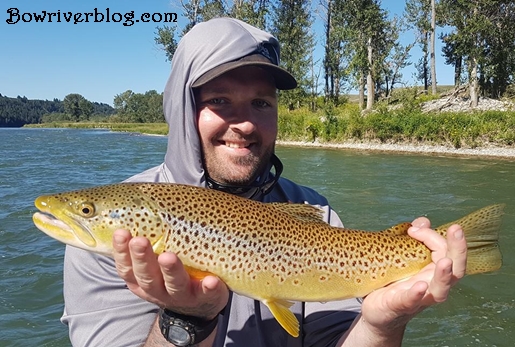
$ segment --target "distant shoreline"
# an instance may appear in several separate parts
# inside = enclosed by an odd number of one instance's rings
[[[494,146],[471,148],[460,148],[458,149],[450,147],[424,144],[405,144],[399,143],[391,144],[368,142],[327,143],[298,141],[281,141],[277,141],[277,145],[282,146],[308,147],[319,148],[342,149],[349,149],[363,151],[390,152],[405,153],[411,153],[437,155],[485,157],[502,158],[511,159],[515,158],[515,147],[502,147]]]

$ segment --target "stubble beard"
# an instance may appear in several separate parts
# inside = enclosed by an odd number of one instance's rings
[[[257,155],[253,154],[243,157],[230,158],[230,165],[219,158],[215,156],[208,158],[203,158],[205,169],[210,178],[220,183],[238,186],[245,186],[251,184],[262,174],[268,174],[263,172],[267,167],[274,152],[274,147],[273,145],[266,149],[265,149],[261,155]],[[232,170],[235,166],[237,170]]]

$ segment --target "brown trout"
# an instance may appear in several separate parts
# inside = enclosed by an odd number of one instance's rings
[[[289,309],[292,301],[312,301],[323,302],[365,296],[374,290],[414,275],[431,261],[431,251],[424,245],[406,234],[411,223],[402,223],[379,232],[373,232],[333,227],[323,221],[321,209],[305,204],[275,203],[261,203],[214,190],[184,185],[160,183],[122,183],[39,197],[34,204],[42,213],[34,213],[33,220],[38,229],[63,243],[108,256],[112,256],[112,237],[114,230],[121,228],[129,230],[133,236],[143,236],[149,239],[156,255],[169,250],[177,254],[193,277],[201,278],[212,273],[223,280],[232,291],[263,302],[286,330],[293,336],[299,335],[299,322]],[[444,236],[448,226],[455,223],[462,225],[468,244],[467,275],[498,270],[502,262],[497,240],[504,205],[492,205],[435,229]]]

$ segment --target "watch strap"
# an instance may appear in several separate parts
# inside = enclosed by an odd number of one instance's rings
[[[211,334],[216,327],[218,322],[218,314],[213,320],[207,320],[197,317],[180,314],[167,309],[159,309],[159,323],[161,332],[167,341],[171,342],[169,334],[171,326],[181,327],[190,334],[190,342],[182,346],[192,346],[201,342],[211,335]]]

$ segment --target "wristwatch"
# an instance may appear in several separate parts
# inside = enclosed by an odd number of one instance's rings
[[[207,338],[213,331],[217,325],[218,321],[218,315],[212,320],[204,320],[200,318],[184,315],[165,309],[159,309],[159,324],[161,332],[166,340],[179,347],[184,347],[196,345]]]

